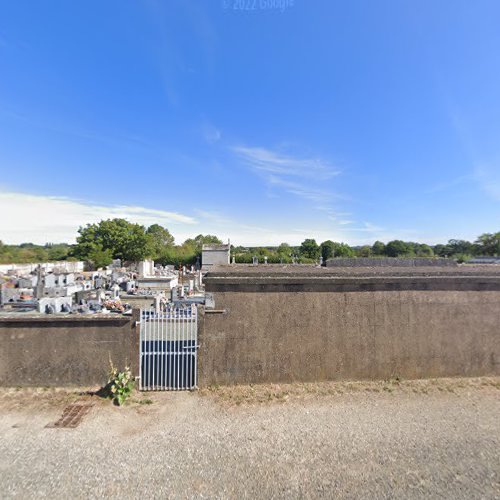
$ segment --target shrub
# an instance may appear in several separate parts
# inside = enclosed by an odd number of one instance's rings
[[[129,367],[125,367],[124,371],[120,371],[110,362],[110,372],[107,386],[109,395],[113,402],[119,406],[121,406],[131,394],[136,382]]]

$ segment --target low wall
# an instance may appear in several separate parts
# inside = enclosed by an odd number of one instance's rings
[[[57,261],[55,262],[37,263],[15,264],[16,263],[8,264],[0,264],[0,274],[6,274],[10,272],[17,274],[28,274],[36,270],[39,265],[47,272],[57,270],[70,273],[77,272],[83,272],[84,268],[84,261]]]
[[[409,379],[450,376],[500,375],[500,274],[492,275],[472,269],[467,272],[454,269],[422,272],[417,277],[407,270],[379,276],[369,271],[337,275],[327,270],[275,270],[262,268],[215,271],[204,279],[207,291],[213,295],[215,310],[206,312],[200,330],[199,385],[361,379],[385,379],[398,376]]]
[[[110,358],[118,368],[123,368],[127,364],[132,367],[134,374],[138,374],[138,329],[134,328],[139,313],[134,311],[133,317],[113,316],[48,316],[22,317],[21,313],[15,317],[0,317],[0,386],[59,386],[72,385],[87,386],[106,384]]]
[[[326,261],[326,267],[423,267],[457,267],[458,265],[455,260],[444,258],[406,258],[384,257],[372,258],[366,257],[346,258],[339,257],[330,259]]]

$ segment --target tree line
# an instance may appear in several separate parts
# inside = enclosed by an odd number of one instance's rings
[[[72,255],[91,264],[95,268],[103,267],[110,264],[113,259],[119,259],[123,262],[130,262],[143,260],[149,258],[162,265],[192,265],[200,258],[203,244],[222,244],[221,240],[214,235],[201,235],[188,239],[180,245],[175,244],[174,238],[167,229],[158,224],[154,224],[146,228],[140,224],[131,223],[124,219],[111,219],[102,221],[96,224],[89,224],[79,229],[76,245],[72,248]]]
[[[201,234],[180,244],[175,244],[174,238],[166,227],[156,224],[147,227],[121,219],[108,219],[79,228],[76,245],[56,244],[36,245],[29,243],[18,245],[6,245],[0,242],[0,263],[17,263],[69,260],[84,260],[93,268],[108,266],[114,258],[126,261],[136,261],[151,258],[161,265],[192,265],[200,258],[203,244],[222,244],[218,236]],[[300,246],[292,246],[286,243],[276,246],[247,247],[231,246],[231,254],[237,263],[251,263],[256,256],[260,262],[279,263],[312,263],[337,257],[447,257],[463,262],[474,256],[500,256],[500,232],[482,234],[474,242],[452,239],[445,244],[431,245],[423,243],[394,240],[387,242],[376,241],[372,245],[350,246],[346,243],[329,240],[319,243],[312,239],[305,239]]]
[[[261,262],[265,259],[270,263],[288,263],[294,261],[300,263],[308,263],[317,262],[322,258],[324,262],[330,258],[339,257],[401,257],[405,258],[418,257],[430,258],[437,257],[453,258],[459,262],[464,262],[475,256],[500,256],[500,232],[482,234],[473,242],[463,240],[451,239],[445,244],[430,245],[423,243],[394,240],[387,242],[376,241],[372,245],[350,246],[346,243],[327,240],[319,244],[313,239],[305,239],[300,246],[293,247],[284,242],[277,247],[237,247],[232,250],[237,262],[252,262],[252,257],[257,256]]]
[[[0,264],[19,263],[46,262],[66,260],[78,260],[70,255],[72,245],[66,244],[53,244],[37,245],[30,243],[23,243],[19,245],[11,245],[5,244],[0,241]]]

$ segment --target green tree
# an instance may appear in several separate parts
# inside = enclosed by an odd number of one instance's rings
[[[305,259],[310,259],[314,260],[319,259],[320,253],[320,246],[316,243],[315,239],[307,239],[302,242],[300,249],[301,256],[307,258]]]
[[[450,251],[449,255],[466,254],[472,254],[474,251],[474,245],[470,242],[465,240],[449,239],[447,246]]]
[[[277,248],[277,252],[278,254],[282,254],[288,256],[291,254],[292,250],[291,246],[288,243],[284,242],[285,243],[281,243]]]
[[[353,249],[347,244],[342,242],[334,242],[330,240],[327,240],[321,244],[321,254],[323,258],[323,261],[336,257],[354,257],[355,253]]]
[[[380,241],[376,241],[372,246],[372,253],[375,255],[380,256],[385,255],[386,245],[382,242]]]
[[[126,261],[138,261],[150,256],[150,250],[148,244],[148,238],[146,234],[144,226],[137,224],[128,222],[126,219],[113,219],[101,221],[98,226],[98,235],[102,243],[102,248],[105,250],[110,249],[114,258],[118,258]]]
[[[342,243],[335,242],[334,245],[334,255],[337,257],[354,257],[355,253],[353,249],[347,244],[342,242]]]
[[[187,239],[182,245],[174,247],[176,249],[172,252],[169,252],[169,258],[174,260],[176,262],[168,262],[166,263],[177,265],[183,264],[188,265],[194,264],[198,258],[201,258],[202,246],[210,244],[222,244],[222,241],[217,236],[211,235],[204,235],[200,234],[193,238]],[[163,263],[164,259],[161,259],[160,262]]]
[[[68,245],[64,245],[47,245],[48,257],[49,261],[58,261],[65,260],[68,256],[70,248]]]
[[[432,248],[428,245],[426,244],[417,244],[415,247],[415,252],[418,257],[430,257],[434,256],[434,252]]]
[[[276,251],[276,262],[278,263],[282,262],[285,263],[289,263],[292,261],[292,257],[291,257],[293,252],[292,247],[287,243],[281,243],[278,247]]]
[[[16,260],[20,263],[34,262],[37,260],[36,255],[31,247],[20,247],[20,249],[16,252],[17,256]]]
[[[334,257],[334,252],[335,244],[334,242],[330,240],[325,240],[327,241],[322,242],[320,246],[321,251],[321,255],[323,259],[323,263],[330,259]]]
[[[73,256],[86,260],[92,261],[92,257],[106,255],[126,261],[138,261],[150,256],[149,240],[144,227],[138,224],[131,223],[123,219],[110,219],[101,221],[97,224],[89,224],[79,229],[79,235],[73,251]]]
[[[272,253],[268,248],[264,247],[259,247],[257,250],[257,255],[264,257],[264,256],[268,257],[273,254]]]
[[[440,257],[447,257],[453,254],[452,250],[448,245],[438,244],[433,247],[434,254]]]
[[[95,252],[97,250],[103,250],[102,242],[99,233],[99,229],[97,224],[88,224],[84,227],[80,227],[78,231],[79,235],[77,238],[77,243],[72,247],[71,255],[81,260],[90,260],[89,256],[91,252]]]
[[[479,236],[475,242],[478,248],[479,252],[484,255],[491,256],[496,256],[500,255],[500,232],[495,233],[485,233]]]
[[[85,260],[91,263],[94,270],[105,267],[111,264],[113,260],[113,256],[110,249],[105,250],[99,247],[95,247],[95,248],[91,250]]]
[[[201,252],[203,245],[207,245],[211,244],[218,245],[222,244],[222,242],[217,236],[211,235],[204,235],[200,234],[195,237],[196,238],[188,239],[184,242],[184,245],[188,245],[194,247],[197,251]]]
[[[166,247],[170,247],[174,245],[174,238],[169,231],[165,228],[158,224],[154,224],[149,226],[146,232],[148,238],[148,242],[151,255],[152,258],[155,259],[159,258]]]
[[[414,252],[410,245],[401,240],[394,240],[389,242],[388,242],[385,248],[385,253],[390,257],[398,257],[411,255]]]
[[[370,257],[372,254],[372,247],[371,247],[368,245],[364,245],[357,250],[357,255],[360,257]]]
[[[173,265],[177,268],[181,265],[191,265],[195,263],[197,259],[198,255],[197,251],[193,246],[184,244],[183,245],[179,245],[167,247],[162,251],[161,255],[157,258],[157,262],[163,265]]]

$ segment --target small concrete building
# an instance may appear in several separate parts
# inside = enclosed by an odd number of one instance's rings
[[[230,263],[230,243],[226,244],[219,245],[215,244],[203,245],[202,248],[202,269],[206,271],[215,265],[226,265]]]

